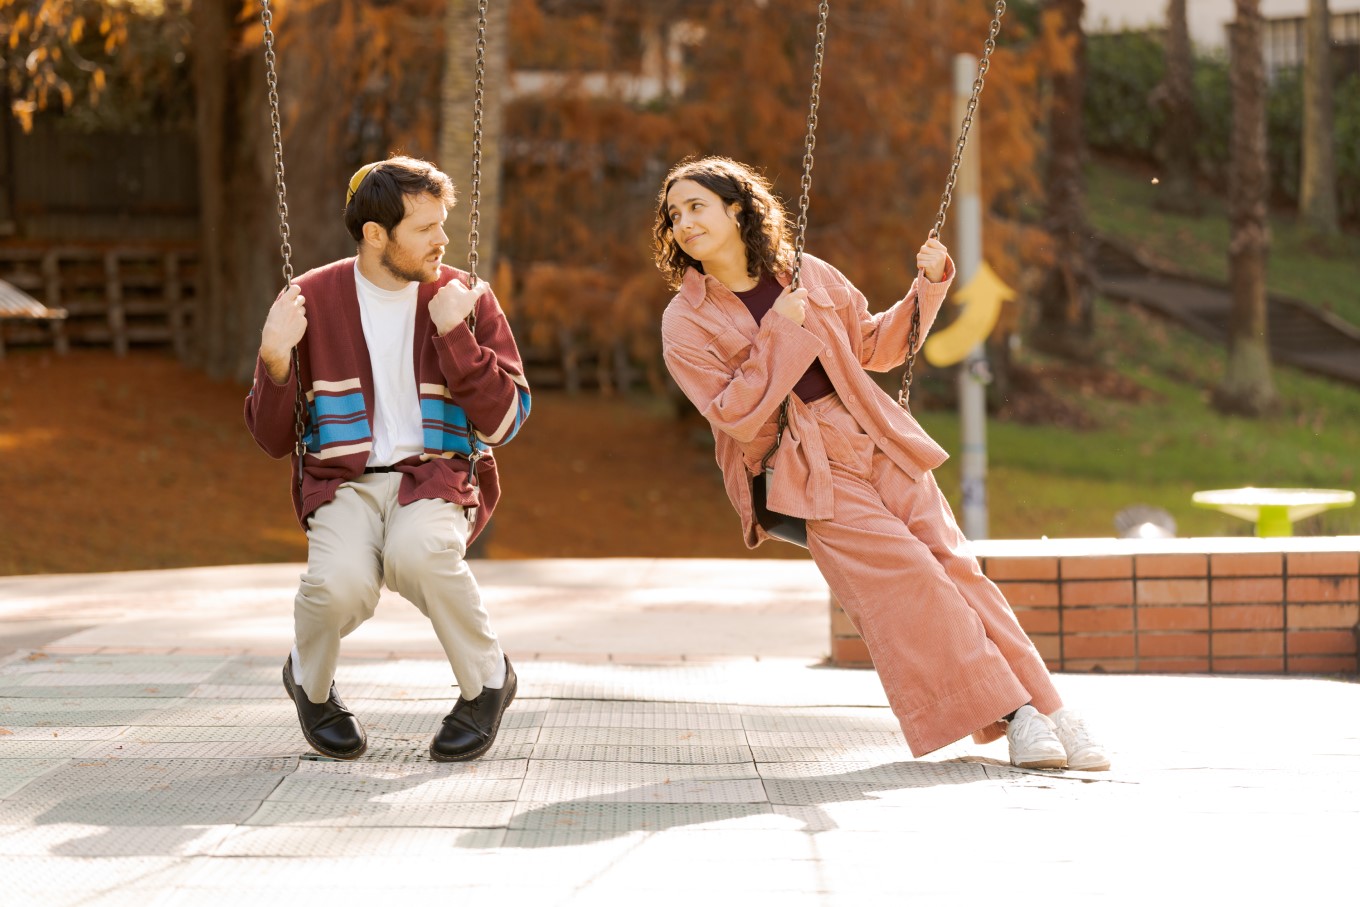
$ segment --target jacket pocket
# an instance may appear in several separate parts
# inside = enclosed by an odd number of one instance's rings
[[[718,333],[706,347],[706,351],[728,366],[736,367],[749,358],[749,353],[752,343],[740,332],[735,329],[730,328]]]

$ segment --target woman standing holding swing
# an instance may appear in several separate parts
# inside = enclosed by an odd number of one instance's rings
[[[997,587],[984,576],[931,473],[948,455],[864,371],[892,369],[916,352],[939,310],[955,271],[944,246],[933,236],[917,251],[918,278],[904,298],[882,314],[870,315],[864,296],[834,267],[802,252],[826,14],[823,4],[796,241],[769,182],[748,165],[715,156],[680,163],[666,176],[660,193],[653,236],[656,263],[677,293],[663,315],[663,351],[669,372],[714,429],[717,459],[750,548],[781,531],[759,513],[763,509],[805,520],[805,544],[868,648],[912,752],[919,757],[969,734],[982,743],[1007,735],[1012,763],[1024,767],[1106,770],[1110,759],[1059,697],[1046,667]]]

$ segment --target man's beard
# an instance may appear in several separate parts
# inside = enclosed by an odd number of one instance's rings
[[[414,263],[409,257],[404,260],[399,260],[393,253],[393,248],[390,244],[382,253],[380,264],[394,276],[399,279],[421,283],[428,282],[435,279],[438,274],[437,262],[431,266],[434,273],[418,269],[424,266],[423,260],[417,259]]]

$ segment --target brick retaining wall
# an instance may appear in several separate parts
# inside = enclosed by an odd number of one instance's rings
[[[1312,537],[1279,539],[1225,538],[1155,540],[1069,539],[976,542],[972,544],[986,574],[999,586],[1051,670],[1074,672],[1177,673],[1360,674],[1356,643],[1360,628],[1360,537]],[[867,650],[851,622],[833,597],[831,601],[831,663],[841,666],[870,666]]]

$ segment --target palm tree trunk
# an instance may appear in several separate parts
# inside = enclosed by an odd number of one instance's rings
[[[1270,239],[1267,218],[1268,173],[1266,152],[1265,79],[1260,0],[1236,0],[1236,19],[1231,29],[1230,75],[1233,113],[1229,173],[1229,212],[1231,233],[1229,253],[1230,285],[1233,299],[1229,332],[1229,354],[1224,378],[1215,395],[1215,405],[1223,411],[1259,417],[1272,409],[1276,402],[1268,342],[1266,273]]]
[[[1309,0],[1306,28],[1306,46],[1304,76],[1304,120],[1300,196],[1300,214],[1303,221],[1316,232],[1325,236],[1335,235],[1339,230],[1334,146],[1332,74],[1330,51],[1330,13],[1327,0]]]
[[[1195,141],[1198,129],[1194,100],[1193,77],[1193,59],[1187,19],[1187,0],[1169,0],[1166,19],[1167,23],[1164,53],[1166,70],[1164,80],[1155,93],[1155,102],[1163,109],[1165,124],[1159,144],[1159,155],[1165,168],[1161,191],[1157,197],[1157,206],[1162,209],[1196,214],[1201,208],[1195,185]]]
[[[1047,200],[1046,227],[1052,240],[1053,263],[1038,294],[1039,316],[1030,342],[1039,349],[1069,358],[1089,358],[1094,292],[1090,267],[1089,232],[1085,215],[1083,94],[1086,48],[1081,22],[1085,0],[1055,0],[1054,5],[1060,16],[1064,32],[1075,37],[1074,60],[1070,70],[1054,74],[1050,118],[1050,151],[1047,172]]]

